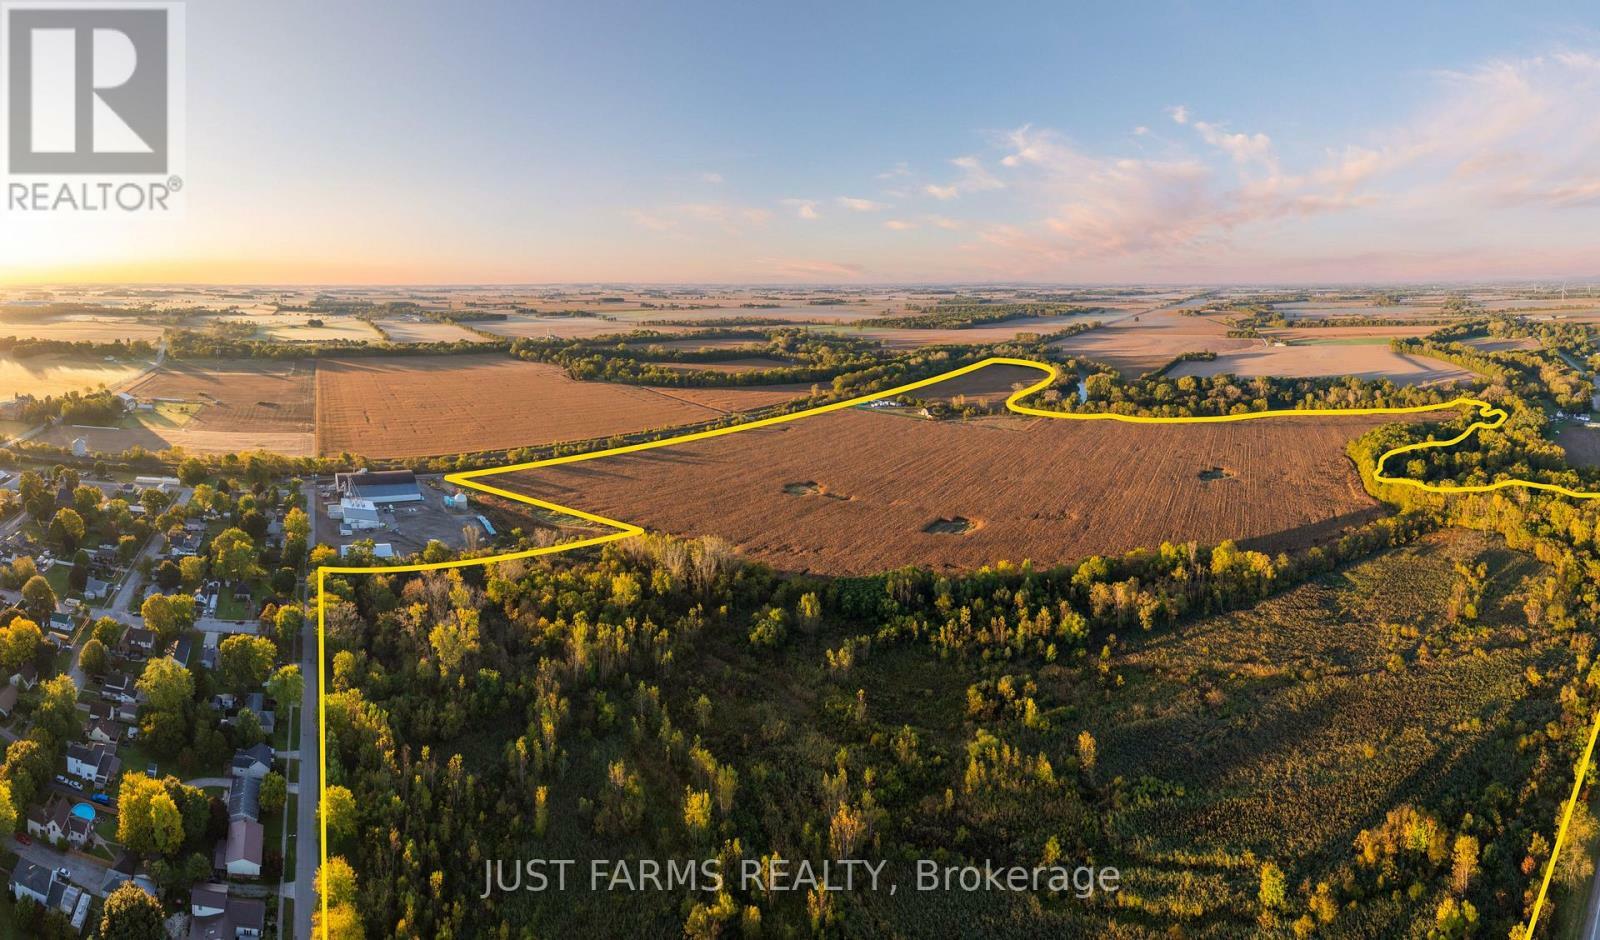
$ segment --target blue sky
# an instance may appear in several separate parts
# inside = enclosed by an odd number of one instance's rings
[[[775,281],[865,282],[981,280],[1165,282],[1415,280],[1600,275],[1600,130],[1600,23],[1592,4],[1214,4],[650,3],[273,2],[188,5],[189,205],[183,219],[85,223],[0,232],[0,278],[338,282]]]

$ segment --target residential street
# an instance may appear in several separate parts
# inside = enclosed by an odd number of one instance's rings
[[[312,940],[312,916],[315,900],[312,890],[320,854],[318,823],[319,782],[321,742],[318,730],[318,680],[319,674],[316,615],[314,609],[306,619],[302,637],[301,666],[304,690],[300,711],[300,733],[298,789],[298,810],[295,831],[296,844],[294,882],[303,888],[295,896],[293,936],[299,940]],[[316,481],[313,476],[303,486],[306,502],[305,508],[312,526],[307,545],[317,545],[315,501]]]

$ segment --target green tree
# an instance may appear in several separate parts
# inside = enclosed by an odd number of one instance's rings
[[[177,475],[180,481],[186,485],[193,487],[202,483],[208,472],[205,463],[196,457],[190,457],[183,460],[177,468]]]
[[[124,883],[109,895],[105,902],[99,932],[100,940],[165,940],[164,914],[159,902],[131,881]]]
[[[86,527],[83,517],[76,511],[70,508],[62,508],[56,512],[49,526],[50,535],[64,552],[71,552],[77,548],[85,533]]]
[[[212,571],[221,579],[230,581],[247,578],[256,570],[257,553],[254,541],[246,532],[238,528],[228,528],[213,538],[211,545]]]
[[[146,696],[152,709],[159,712],[177,713],[186,703],[192,700],[194,691],[193,677],[189,670],[170,657],[158,657],[149,661],[136,684],[138,690]]]
[[[277,703],[280,709],[299,704],[303,696],[303,680],[298,663],[281,666],[266,684],[266,695]]]
[[[278,650],[272,641],[264,637],[236,634],[223,639],[219,648],[219,665],[224,684],[235,691],[248,691],[260,687],[272,673]]]
[[[0,630],[0,665],[10,674],[35,657],[43,639],[42,631],[33,621],[23,617],[18,617]]]
[[[92,637],[85,644],[80,654],[80,665],[87,674],[97,676],[105,673],[109,665],[109,656],[105,647],[98,639]]]
[[[357,806],[351,791],[346,787],[334,785],[326,788],[322,804],[323,812],[329,832],[340,838],[355,835],[357,823]]]
[[[266,774],[261,783],[258,800],[260,807],[264,812],[276,814],[285,805],[287,793],[285,777],[275,771],[271,771]]]
[[[1282,908],[1286,897],[1286,880],[1283,871],[1273,862],[1264,862],[1260,867],[1258,899],[1263,909],[1270,911]]]
[[[141,615],[147,628],[156,634],[160,645],[165,646],[176,640],[181,633],[194,625],[194,600],[186,595],[166,595],[152,594],[141,604]]]
[[[53,589],[45,578],[39,575],[34,575],[27,580],[21,591],[23,608],[28,612],[35,622],[48,622],[50,615],[55,612],[58,600]]]

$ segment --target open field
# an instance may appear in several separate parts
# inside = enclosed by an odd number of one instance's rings
[[[377,321],[378,325],[392,343],[421,343],[471,341],[484,341],[482,337],[455,324],[427,320],[405,319],[386,319]]]
[[[686,363],[664,362],[657,363],[663,368],[682,372],[705,371],[731,373],[737,373],[785,367],[793,364],[772,358],[755,356],[739,359],[716,362],[704,362]]]
[[[1499,352],[1513,350],[1531,350],[1538,349],[1540,345],[1538,340],[1530,337],[1508,339],[1493,337],[1482,337],[1464,341],[1466,345],[1474,347],[1485,352]]]
[[[1565,452],[1568,461],[1574,466],[1589,467],[1600,467],[1600,428],[1591,428],[1569,423],[1560,425],[1555,435],[1555,440]]]
[[[135,414],[124,429],[132,442],[114,450],[123,450],[134,442],[156,451],[165,446],[178,446],[192,452],[213,453],[263,449],[294,456],[309,455],[312,447],[315,363],[311,361],[232,360],[171,362],[130,388],[131,393],[141,398],[191,403],[197,407],[186,422],[169,409]],[[146,433],[165,443],[156,447],[141,439]]]
[[[8,314],[0,310],[0,336],[9,336],[77,342],[82,341],[146,340],[152,342],[159,340],[163,331],[162,325],[143,321],[132,315],[118,315],[72,314],[38,319],[26,312]]]
[[[1366,379],[1388,379],[1400,384],[1429,385],[1471,378],[1471,373],[1443,362],[1395,353],[1385,345],[1329,345],[1261,347],[1227,353],[1209,361],[1194,360],[1180,363],[1167,373],[1173,377],[1230,374],[1246,377],[1278,376],[1287,378],[1354,375]]]
[[[788,383],[788,384],[717,387],[649,387],[651,391],[667,397],[724,413],[746,411],[784,403],[809,396],[813,386],[805,383]]]
[[[597,317],[540,317],[513,314],[505,320],[490,320],[474,322],[475,328],[507,337],[521,337],[579,339],[623,333],[641,328],[635,319],[604,319]],[[664,333],[674,332],[677,328],[668,327],[649,327]],[[664,317],[672,317],[672,313],[660,313]]]
[[[875,572],[911,562],[946,570],[971,569],[1003,559],[1049,564],[1169,541],[1234,539],[1272,550],[1306,545],[1381,514],[1344,455],[1345,443],[1382,420],[1369,418],[1297,419],[1236,425],[1136,426],[1008,417],[944,423],[854,409],[713,440],[508,476],[506,486],[543,498],[680,535],[717,534],[732,540],[741,552],[783,569],[833,574]]]
[[[103,385],[109,388],[115,388],[133,378],[146,368],[146,364],[125,361],[107,362],[100,358],[48,354],[24,357],[0,356],[0,398],[10,398],[20,394],[31,394],[39,397],[60,395],[70,391],[88,391]]]
[[[1220,354],[1247,349],[1260,344],[1256,341],[1226,337],[1228,327],[1219,320],[1207,317],[1187,316],[1169,308],[1131,318],[1058,341],[1054,345],[1059,349],[1104,363],[1128,376],[1135,376],[1163,366],[1182,353],[1210,351]]]
[[[700,401],[752,402],[741,407],[756,407],[779,395],[783,401],[794,395],[765,389],[685,389],[658,390],[619,384],[573,381],[558,367],[499,356],[458,355],[324,360],[318,370],[317,451],[322,454],[354,453],[375,457],[411,457],[497,449],[600,437],[708,420],[731,408],[696,402],[694,393],[708,393]]]
[[[840,335],[875,341],[889,349],[900,350],[945,344],[983,344],[1010,341],[1023,334],[1042,334],[1057,331],[1073,324],[1103,319],[1104,315],[1097,313],[1090,315],[1023,318],[1003,322],[958,329],[917,329],[874,326],[847,326],[826,328]]]

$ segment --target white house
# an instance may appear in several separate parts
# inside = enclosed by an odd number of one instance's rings
[[[261,823],[247,819],[236,819],[230,822],[227,837],[221,848],[221,863],[218,867],[226,872],[230,877],[254,879],[260,877],[263,857],[264,829]]]

